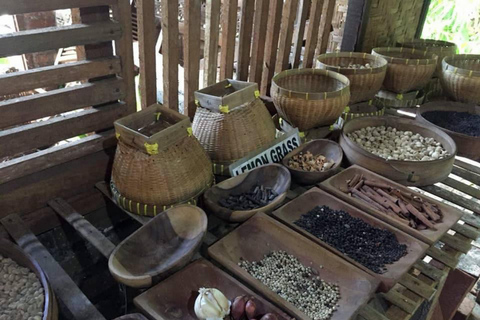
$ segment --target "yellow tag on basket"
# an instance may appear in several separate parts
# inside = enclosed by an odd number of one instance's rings
[[[299,134],[300,138],[304,138],[305,137],[305,133],[303,132],[299,132]]]
[[[279,120],[280,125],[283,125],[283,118],[280,117]]]
[[[333,124],[329,127],[329,131],[333,131],[334,129],[334,125]]]
[[[192,136],[193,135],[193,131],[192,127],[188,127],[187,130],[188,136]]]
[[[115,135],[118,140],[120,137],[120,133],[117,133],[116,131]]]
[[[159,121],[160,115],[161,117],[161,112],[157,112],[156,114],[155,112],[156,120],[157,121]]]
[[[157,143],[151,144],[145,142],[144,146],[145,146],[147,153],[151,155],[154,155],[158,154],[158,145]]]
[[[225,88],[233,87],[232,86],[232,84],[230,83],[226,85]]]
[[[228,105],[220,105],[219,108],[220,112],[225,113],[229,113],[229,109]]]
[[[260,97],[260,93],[259,90],[255,90],[254,93],[255,98],[259,98]]]
[[[200,100],[195,99],[195,104],[196,106],[200,106],[199,101]]]
[[[397,94],[396,99],[401,100],[403,100],[403,94]]]
[[[350,111],[350,107],[348,106],[346,106],[343,112],[345,113],[349,113]]]

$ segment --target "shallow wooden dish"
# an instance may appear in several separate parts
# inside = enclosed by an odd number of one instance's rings
[[[326,180],[319,185],[321,188],[356,207],[396,227],[418,239],[429,244],[434,244],[463,216],[462,212],[450,206],[414,191],[406,187],[359,166],[354,165],[348,168],[334,176]],[[365,202],[352,197],[340,190],[347,190],[347,185],[346,181],[352,178],[356,174],[363,174],[364,177],[384,183],[406,192],[410,192],[421,198],[437,205],[443,213],[443,222],[435,224],[437,231],[429,229],[423,230],[416,230],[381,212],[370,206]]]
[[[200,208],[190,205],[182,205],[170,209],[158,215],[140,228],[118,245],[109,258],[109,268],[112,275],[116,280],[128,286],[137,288],[148,287],[154,283],[180,269],[187,264],[202,242],[207,226],[207,218],[205,212]]]
[[[386,292],[397,283],[400,278],[423,256],[429,245],[420,241],[409,235],[386,223],[327,193],[317,188],[313,188],[273,212],[273,215],[292,228],[317,243],[348,261],[381,281],[380,290]],[[387,229],[395,235],[400,244],[407,244],[407,254],[397,261],[392,264],[386,266],[387,272],[379,275],[341,252],[332,246],[318,238],[304,229],[294,224],[301,216],[318,206],[326,205],[335,210],[344,210],[352,216],[361,219],[371,225],[378,228]]]
[[[0,239],[0,254],[4,257],[11,259],[21,266],[30,269],[36,275],[40,282],[43,288],[44,292],[45,302],[44,304],[42,320],[54,320],[58,319],[58,308],[54,293],[47,279],[45,274],[38,264],[38,263],[25,253],[24,253],[22,249],[10,241],[4,239]]]
[[[243,222],[258,212],[270,212],[282,203],[286,196],[286,194],[290,187],[291,179],[290,173],[284,166],[277,164],[272,164],[257,168],[249,172],[227,179],[207,190],[204,195],[205,205],[211,212],[221,219],[231,222]],[[218,204],[218,201],[227,197],[232,194],[237,194],[247,192],[256,184],[266,187],[272,188],[277,192],[278,196],[270,203],[266,206],[251,210],[237,211],[226,208]]]
[[[438,102],[433,102],[422,105],[417,111],[417,115],[416,119],[421,123],[427,124],[435,127],[445,132],[455,141],[459,155],[478,161],[480,160],[480,137],[471,136],[449,130],[432,123],[423,117],[423,114],[430,111],[448,111],[465,112],[476,115],[480,115],[480,106],[476,106],[472,104],[467,104],[458,102],[442,101],[436,101]]]
[[[386,116],[382,117],[369,117],[359,118],[351,120],[344,125],[342,133],[340,137],[340,145],[350,163],[359,165],[363,167],[404,185],[417,186],[423,186],[430,185],[443,180],[449,175],[452,169],[457,149],[455,143],[450,136],[438,128],[428,125],[420,124],[414,120],[391,116]],[[428,161],[411,161],[387,160],[373,154],[363,149],[348,137],[347,134],[362,128],[370,126],[383,126],[387,127],[390,126],[402,130],[408,130],[426,137],[431,137],[440,142],[450,155],[443,159]]]
[[[318,183],[335,174],[343,159],[343,152],[341,147],[336,142],[325,139],[320,139],[316,140],[313,140],[305,144],[303,144],[286,155],[282,160],[282,164],[288,168],[294,181],[300,184],[311,185]],[[334,164],[331,168],[323,172],[310,172],[293,168],[288,165],[291,158],[301,152],[307,153],[305,152],[309,151],[314,155],[324,155],[329,160],[333,160]]]
[[[338,302],[340,306],[332,315],[331,320],[340,320],[353,319],[358,309],[367,302],[378,287],[379,281],[336,255],[289,228],[262,213],[259,213],[246,222],[209,248],[208,252],[214,259],[231,271],[234,275],[239,277],[260,292],[267,298],[298,319],[311,319],[293,305],[282,298],[238,266],[241,258],[250,261],[258,261],[271,251],[282,250],[298,258],[300,262],[306,266],[311,266],[318,271],[321,278],[328,282],[334,282],[339,285],[341,298]]]
[[[257,307],[260,313],[264,313],[271,312],[276,314],[279,319],[291,319],[284,312],[267,301],[261,296],[255,293],[230,275],[215,266],[210,262],[204,259],[199,259],[183,269],[135,298],[134,303],[138,308],[152,319],[159,320],[170,320],[174,319],[189,320],[197,320],[194,310],[194,304],[198,294],[198,289],[203,287],[208,288],[216,288],[222,292],[231,301],[236,297],[242,295],[255,296],[257,303]]]
[[[114,319],[115,320],[148,320],[144,316],[138,313],[134,313],[136,314],[130,314],[119,317]]]

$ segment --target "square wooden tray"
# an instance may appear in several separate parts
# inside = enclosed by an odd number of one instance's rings
[[[273,215],[290,227],[304,235],[310,239],[324,247],[378,279],[381,283],[380,290],[385,292],[395,285],[404,274],[423,256],[429,245],[368,214],[329,194],[317,188],[313,188],[306,192],[285,205],[273,212]],[[393,264],[387,265],[387,272],[379,275],[341,252],[327,243],[318,238],[304,229],[294,224],[300,217],[316,207],[323,205],[327,206],[335,210],[343,210],[349,213],[351,216],[359,218],[371,225],[379,228],[386,229],[394,234],[399,242],[407,245],[407,254]]]
[[[310,319],[307,315],[285,300],[253,277],[245,270],[238,266],[241,258],[248,261],[258,261],[271,251],[282,250],[296,257],[303,265],[315,268],[322,280],[339,284],[341,298],[339,302],[340,307],[332,314],[331,320],[344,320],[354,318],[358,309],[368,301],[379,285],[379,281],[360,269],[277,221],[263,213],[257,213],[256,215],[210,247],[208,251],[211,256],[237,276],[252,286],[270,300],[298,319]]]
[[[194,310],[194,306],[195,300],[198,295],[198,289],[203,287],[208,288],[216,288],[224,293],[229,300],[233,300],[236,297],[242,295],[255,296],[258,310],[262,313],[272,312],[277,315],[280,320],[292,319],[281,310],[264,299],[260,295],[256,294],[231,276],[215,266],[210,262],[204,259],[199,259],[189,265],[180,271],[151,288],[135,298],[134,303],[139,309],[151,319],[160,320],[170,320],[174,319],[185,320],[197,320]]]
[[[357,165],[354,165],[321,183],[319,186],[326,191],[374,216],[423,241],[431,245],[435,243],[463,216],[462,212],[450,206],[414,191],[404,186],[386,178]],[[437,230],[425,229],[427,230],[417,230],[406,225],[370,206],[365,202],[352,197],[340,190],[342,189],[347,190],[347,185],[346,181],[352,178],[356,174],[362,174],[367,178],[387,184],[402,191],[413,193],[423,199],[436,204],[440,208],[443,213],[443,222],[435,224]]]

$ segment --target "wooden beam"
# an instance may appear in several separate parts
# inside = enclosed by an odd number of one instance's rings
[[[460,167],[454,166],[453,165],[452,172],[452,173],[475,184],[479,186],[480,186],[480,175],[466,169]]]
[[[56,198],[48,202],[48,204],[54,211],[77,231],[81,237],[92,244],[104,257],[108,259],[115,248],[115,245],[96,228],[62,198]]]
[[[315,53],[315,58],[321,54],[326,53],[328,46],[331,31],[332,27],[332,21],[336,4],[336,0],[324,0],[324,4],[321,17],[317,45]],[[316,65],[316,60],[315,63]]]
[[[250,60],[250,54],[252,38],[253,25],[253,21],[255,5],[255,0],[243,0],[242,2],[240,18],[239,45],[237,48],[237,60],[238,58],[237,67],[237,80],[247,81],[248,77]]]
[[[365,32],[368,19],[369,15],[368,15],[371,3],[371,0],[357,0],[349,2],[347,12],[347,16],[344,27],[344,30],[341,47],[341,51],[355,51],[355,49],[361,50],[362,40]]]
[[[430,6],[431,0],[424,0],[423,3],[422,8],[422,12],[421,10],[419,21],[416,29],[415,38],[421,38],[423,29],[426,19],[428,12]]]
[[[156,54],[155,50],[156,44],[156,39],[155,10],[154,0],[136,0],[137,10],[138,38],[139,52],[140,74],[140,86],[141,108],[143,109],[157,102],[156,75]]]
[[[301,52],[302,51],[307,15],[309,11],[311,0],[300,0],[299,4],[299,8],[297,12],[296,24],[294,33],[293,38],[294,47],[293,48],[293,68],[298,68],[300,64]]]
[[[121,103],[116,103],[104,107],[87,109],[83,111],[77,112],[62,116],[52,118],[48,120],[37,122],[0,131],[0,157],[12,156],[22,152],[55,144],[56,142],[82,134],[103,129],[111,128],[113,125],[113,121],[126,115],[128,110],[125,104]]]
[[[61,65],[43,67],[12,73],[4,74],[0,75],[0,95],[6,95],[21,92],[38,88],[57,86],[70,82],[81,80],[119,73],[121,68],[119,58],[108,58],[106,59],[80,61]]]
[[[466,184],[462,182],[449,177],[448,176],[445,180],[441,181],[444,184],[455,189],[471,196],[477,199],[480,199],[480,189],[475,188],[470,185]]]
[[[121,24],[114,22],[103,22],[92,24],[80,24],[57,27],[51,27],[35,29],[0,35],[0,57],[4,57],[21,54],[44,51],[53,49],[110,41],[119,39],[122,33]]]
[[[312,0],[312,6],[311,6],[309,22],[307,32],[307,36],[304,55],[303,64],[303,68],[311,68],[314,63],[315,57],[315,50],[318,38],[319,28],[322,13],[323,5],[324,0]]]
[[[105,320],[105,319],[72,280],[43,245],[30,230],[26,227],[21,219],[18,215],[14,214],[8,216],[1,220],[1,222],[8,232],[21,248],[37,262],[45,273],[54,291],[56,296],[70,312],[75,320]]]
[[[58,165],[102,150],[116,145],[116,139],[112,130],[104,133],[91,135],[73,142],[63,144],[4,162],[0,164],[0,181],[3,183],[29,175]]]
[[[233,77],[233,68],[235,48],[236,40],[235,42],[236,34],[237,16],[238,0],[231,0],[227,1],[224,1],[222,6],[221,25],[222,23],[221,44],[222,44],[221,49],[220,76],[220,80]]]
[[[399,283],[415,293],[428,300],[432,297],[435,292],[435,289],[429,286],[425,283],[420,280],[409,273],[407,273],[403,275],[404,276],[400,279]]]
[[[265,49],[267,26],[268,19],[265,17],[268,17],[269,4],[269,0],[256,0],[255,4],[254,23],[253,40],[250,64],[249,82],[261,83],[262,78],[263,66],[264,68],[263,62]]]
[[[178,1],[161,0],[162,12],[162,17],[161,21],[162,25],[163,41],[163,81],[164,85],[163,96],[163,104],[169,108],[177,111],[179,110],[178,101],[178,82],[179,48],[178,8]]]
[[[193,119],[196,109],[195,98],[193,93],[199,89],[200,48],[201,12],[201,2],[197,0],[185,0],[184,5],[185,18],[184,49],[184,114]]]
[[[268,95],[269,93],[271,80],[274,74],[274,70],[276,62],[278,45],[279,36],[279,32],[282,14],[283,6],[283,0],[271,0],[270,3],[268,24],[267,25],[267,31],[265,48],[264,59],[265,62],[262,74],[262,79],[260,87],[260,91],[262,95]]]
[[[218,53],[219,39],[220,8],[221,0],[206,0],[205,36],[204,53],[204,87],[209,86],[217,82]]]
[[[279,42],[279,47],[277,60],[275,69],[275,73],[278,73],[288,68],[288,64],[292,45],[293,30],[298,4],[298,0],[285,0],[283,12],[282,19]]]
[[[459,167],[466,169],[475,173],[480,174],[480,166],[470,163],[463,161],[457,158],[455,158],[454,164]]]
[[[420,188],[424,190],[439,197],[451,202],[469,210],[471,210],[480,215],[480,205],[479,203],[466,198],[460,195],[455,194],[445,189],[435,185],[427,186]]]
[[[108,5],[112,5],[116,3],[116,0],[50,0],[46,1],[30,0],[2,0],[2,3],[0,7],[0,15],[11,15],[45,11],[50,11],[64,9],[77,8],[97,6]]]
[[[117,79],[109,79],[88,83],[76,86],[53,90],[38,94],[2,101],[0,103],[0,129],[28,122],[32,120],[40,119],[48,116],[52,116],[73,110],[106,103],[116,101],[125,97],[125,86],[123,80]]]

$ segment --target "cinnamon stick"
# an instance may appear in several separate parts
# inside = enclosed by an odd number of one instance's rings
[[[429,206],[425,203],[424,204],[423,202],[422,207],[429,217],[434,221],[439,221],[441,217],[432,211]]]
[[[357,190],[362,187],[363,183],[364,183],[363,180],[359,180],[361,181],[358,181],[357,185],[356,183],[353,189],[357,189]]]
[[[389,190],[393,188],[392,187],[388,185],[381,182],[374,181],[365,179],[364,184],[365,184],[371,187],[376,187]]]
[[[398,198],[391,195],[383,190],[384,189],[378,188],[374,188],[374,190],[383,196],[387,198],[391,201],[395,203],[398,201]]]
[[[387,211],[381,206],[363,193],[361,191],[354,189],[352,189],[352,195],[353,197],[361,199],[375,207],[377,209],[383,212]]]
[[[402,213],[406,215],[409,215],[409,211],[407,209],[405,205],[405,202],[402,200],[398,200],[398,204],[400,208]]]
[[[353,178],[352,179],[347,182],[349,183],[347,183],[349,187],[352,187],[356,185],[360,179],[360,175],[359,174],[355,174]]]
[[[433,230],[437,230],[431,221],[430,221],[410,203],[406,205],[406,208],[416,217],[424,224],[429,228]]]

